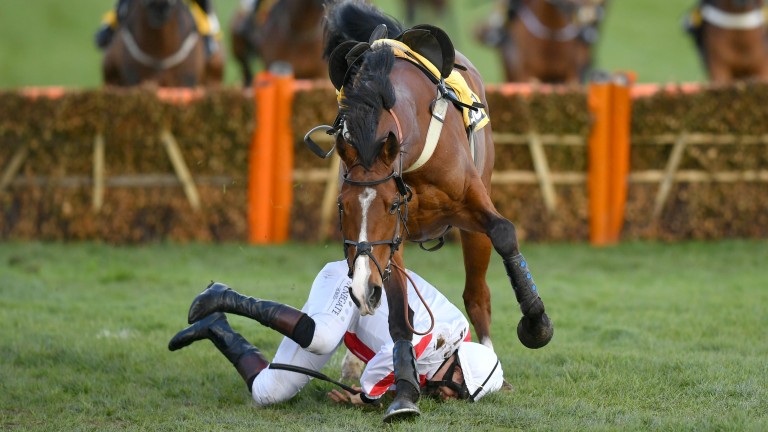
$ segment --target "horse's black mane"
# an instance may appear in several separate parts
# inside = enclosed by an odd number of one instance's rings
[[[324,23],[324,49],[323,56],[327,59],[335,48],[343,42],[350,40],[362,42],[367,42],[374,29],[380,24],[386,24],[390,38],[399,35],[403,30],[402,25],[394,18],[385,14],[375,7],[361,0],[340,0],[335,2],[329,1],[328,7]]]
[[[357,148],[361,163],[368,168],[373,164],[379,152],[382,142],[375,142],[375,135],[382,109],[391,109],[396,101],[394,88],[388,78],[394,63],[394,55],[389,47],[384,46],[366,53],[363,62],[354,78],[344,89],[344,94],[341,101],[340,113],[344,119],[345,125],[352,139],[350,143]]]
[[[350,143],[357,149],[360,162],[368,169],[374,163],[381,148],[381,142],[376,142],[375,133],[382,110],[392,108],[396,101],[394,88],[388,78],[394,63],[394,54],[388,46],[368,50],[363,55],[363,61],[356,64],[352,79],[344,86],[342,98],[340,102],[340,113],[344,118],[345,125],[352,139]],[[402,32],[402,26],[394,19],[385,15],[373,6],[357,0],[343,0],[330,6],[326,17],[325,28],[326,41],[324,54],[326,57],[341,43],[348,40],[367,42],[375,27],[383,23],[387,25],[390,37]]]

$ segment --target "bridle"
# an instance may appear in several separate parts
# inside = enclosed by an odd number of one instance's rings
[[[342,222],[343,218],[343,208],[340,196],[337,203],[339,212],[339,228],[342,233],[345,260],[347,259],[349,267],[348,275],[351,279],[353,272],[353,263],[362,255],[367,256],[376,266],[382,281],[386,281],[391,274],[392,259],[403,240],[401,233],[401,225],[409,236],[407,225],[408,211],[408,202],[412,199],[413,191],[404,181],[402,177],[403,152],[398,155],[399,166],[387,176],[376,180],[364,181],[350,179],[350,172],[357,165],[347,168],[342,177],[343,182],[350,185],[363,187],[380,185],[391,180],[395,182],[398,191],[394,201],[388,210],[391,215],[397,214],[397,220],[393,237],[389,240],[365,241],[359,242],[344,238]],[[387,264],[383,268],[372,253],[372,247],[378,245],[390,245],[390,254]],[[402,142],[402,129],[398,118],[393,109],[388,110],[394,119],[396,124],[399,142]],[[350,246],[354,246],[356,250],[353,258],[350,263],[348,250]],[[343,119],[339,119],[340,123],[343,123]]]

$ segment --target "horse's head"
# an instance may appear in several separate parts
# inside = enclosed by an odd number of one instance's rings
[[[354,79],[345,86],[340,104],[341,129],[336,138],[336,148],[344,165],[343,182],[338,200],[340,223],[347,258],[352,279],[351,296],[363,315],[372,314],[380,302],[384,282],[389,278],[391,261],[401,244],[407,210],[407,202],[410,192],[400,176],[402,172],[401,146],[402,134],[401,123],[393,109],[395,104],[395,91],[388,77],[395,59],[390,48],[369,50]]]
[[[141,2],[145,8],[150,26],[157,28],[161,27],[166,23],[175,7],[182,4],[183,0],[142,0]]]

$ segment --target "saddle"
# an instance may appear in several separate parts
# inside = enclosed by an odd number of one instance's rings
[[[480,100],[467,84],[464,78],[456,69],[464,67],[455,63],[455,49],[448,35],[440,28],[430,25],[418,25],[406,30],[393,39],[387,39],[387,27],[383,23],[372,34],[368,42],[347,41],[340,44],[329,56],[329,73],[331,81],[336,89],[339,102],[343,96],[343,89],[356,73],[365,52],[374,47],[385,45],[391,48],[395,56],[409,61],[418,67],[440,89],[441,95],[451,101],[463,114],[465,127],[471,132],[481,129],[488,123],[489,119]]]

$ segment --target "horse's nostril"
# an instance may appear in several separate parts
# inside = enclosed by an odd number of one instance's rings
[[[378,308],[381,300],[382,292],[382,287],[377,285],[372,286],[371,294],[368,300],[368,304],[369,308],[374,309]]]
[[[349,289],[349,296],[358,309],[359,309],[361,305],[357,298],[353,295],[352,289],[350,285]]]

